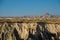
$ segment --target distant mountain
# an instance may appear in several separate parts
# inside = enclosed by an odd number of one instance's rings
[[[57,16],[49,14],[50,13],[46,13],[43,15],[39,17],[46,18],[56,18]]]

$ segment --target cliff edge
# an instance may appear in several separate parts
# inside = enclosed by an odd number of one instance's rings
[[[53,17],[54,18],[48,17],[50,18],[37,17],[24,17],[26,18],[22,17],[0,17],[0,40],[60,40],[60,18],[55,18]]]

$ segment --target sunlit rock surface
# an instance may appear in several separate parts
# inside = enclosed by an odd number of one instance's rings
[[[25,18],[20,17],[22,18],[18,17],[19,18],[15,17],[10,17],[12,18],[0,18],[0,40],[60,40],[60,19],[58,18],[40,18],[34,17],[35,18],[31,17]]]

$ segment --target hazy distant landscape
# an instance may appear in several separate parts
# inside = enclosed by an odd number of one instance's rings
[[[60,40],[60,18],[57,16],[51,15],[47,13],[41,16],[32,16],[28,17],[30,16],[20,17],[0,17],[0,40]]]
[[[0,40],[60,40],[60,0],[0,0]]]

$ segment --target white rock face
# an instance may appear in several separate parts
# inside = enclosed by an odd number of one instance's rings
[[[49,32],[53,33],[57,33],[57,31],[55,27],[55,24],[46,24],[46,28]]]
[[[38,22],[40,23],[35,22],[25,23],[5,23],[7,22],[0,24],[0,39],[2,40],[2,37],[4,38],[3,39],[8,40],[59,40],[60,38],[60,24],[52,24],[54,23],[50,24],[46,23],[45,24]],[[4,36],[3,37],[2,34],[3,33]],[[14,32],[14,30],[15,30],[15,31]],[[8,37],[7,38],[7,36],[8,36]]]
[[[56,28],[57,32],[60,32],[60,24],[56,24]]]

